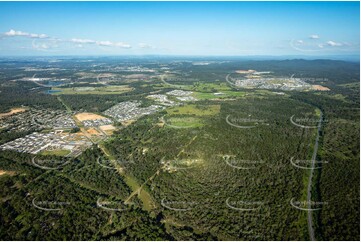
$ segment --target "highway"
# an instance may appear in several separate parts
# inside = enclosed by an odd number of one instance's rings
[[[237,86],[233,83],[232,82],[230,79],[231,79],[230,76],[230,75],[229,73],[226,77],[226,81],[229,85],[230,84],[231,87],[237,88]]]
[[[307,217],[308,222],[308,226],[309,236],[311,241],[315,241],[315,237],[313,225],[312,210],[311,206],[312,200],[312,184],[313,174],[315,166],[315,164],[318,148],[319,138],[322,125],[323,114],[321,110],[321,112],[319,122],[317,128],[317,135],[315,141],[312,158],[312,162],[311,167],[310,174],[308,182],[307,194],[308,208],[308,219]]]

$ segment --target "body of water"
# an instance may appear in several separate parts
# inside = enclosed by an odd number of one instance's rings
[[[47,94],[52,94],[57,93],[62,91],[60,90],[47,90],[43,92]]]

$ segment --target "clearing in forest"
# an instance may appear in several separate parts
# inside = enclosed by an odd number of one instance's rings
[[[187,105],[179,107],[174,107],[166,110],[169,115],[189,115],[204,116],[215,115],[219,113],[220,111],[220,105],[198,105],[190,104],[192,105]]]
[[[9,116],[13,114],[20,113],[18,112],[23,112],[27,109],[23,108],[12,108],[11,111],[10,111],[6,113],[0,113],[0,119],[4,117]]]
[[[97,114],[92,113],[88,113],[84,112],[86,113],[79,113],[74,116],[80,121],[91,120],[103,119],[106,118],[102,116]]]

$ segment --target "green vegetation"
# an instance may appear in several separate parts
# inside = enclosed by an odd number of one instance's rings
[[[50,155],[61,156],[65,156],[69,154],[71,152],[68,150],[55,150],[47,151],[49,150],[45,150],[43,151],[39,154],[44,155]]]
[[[40,106],[46,108],[63,109],[62,104],[58,101],[56,97],[35,91],[33,88],[36,88],[36,84],[27,82],[13,82],[8,85],[0,86],[1,95],[0,96],[0,113],[9,112],[11,108],[25,106],[29,107]]]
[[[195,230],[204,233],[211,227],[215,228],[209,233],[218,239],[250,239],[254,235],[249,231],[262,231],[273,228],[284,232],[280,234],[275,234],[270,231],[262,234],[268,239],[293,239],[308,238],[303,235],[304,225],[298,222],[305,214],[289,205],[291,197],[300,199],[302,195],[302,185],[303,173],[289,164],[290,154],[305,158],[312,148],[307,141],[313,137],[312,133],[306,133],[289,123],[289,117],[297,110],[299,114],[312,112],[313,107],[297,102],[284,101],[280,99],[269,98],[265,103],[262,99],[221,102],[212,105],[221,105],[220,113],[210,116],[202,116],[207,126],[184,129],[174,129],[160,128],[152,125],[157,122],[155,117],[145,118],[119,132],[119,138],[115,138],[107,147],[110,152],[117,157],[122,158],[132,156],[135,162],[127,166],[126,170],[134,175],[139,181],[145,181],[161,167],[160,160],[188,160],[204,160],[201,164],[191,168],[170,173],[163,171],[150,183],[146,183],[157,204],[156,212],[160,208],[164,216],[164,222],[170,221],[185,226],[190,226]],[[225,117],[229,114],[251,114],[267,121],[269,126],[262,125],[254,129],[246,131],[229,126],[225,121]],[[224,206],[228,197],[234,199],[241,198],[249,200],[267,202],[267,206],[254,213],[241,213]],[[227,154],[252,160],[259,159],[266,161],[267,166],[262,164],[259,168],[245,171],[235,169],[229,166],[222,160],[222,156]],[[161,204],[163,198],[172,201],[195,203],[199,204],[190,211],[185,213],[177,212],[164,208]],[[276,222],[283,216],[291,222],[287,225]],[[239,234],[239,229],[247,225],[248,229]],[[140,146],[149,148],[144,155]],[[194,218],[205,218],[200,221]],[[229,229],[224,231],[224,225]],[[236,220],[228,218],[240,218]]]
[[[168,119],[167,118],[166,125],[173,128],[191,128],[200,127],[204,125],[201,119],[192,117],[172,117]]]
[[[157,113],[140,118],[131,125],[119,127],[110,138],[94,145],[75,158],[53,170],[43,170],[32,163],[33,155],[0,150],[0,202],[0,239],[5,240],[240,240],[308,240],[307,213],[290,206],[290,200],[306,202],[309,171],[291,165],[290,158],[306,160],[312,156],[317,129],[305,129],[292,124],[289,120],[291,116],[302,121],[318,119],[321,110],[324,116],[316,161],[329,161],[320,164],[321,169],[314,170],[312,185],[312,201],[323,202],[322,209],[313,212],[313,221],[317,240],[359,240],[360,157],[359,146],[359,63],[323,60],[247,61],[231,58],[224,62],[216,59],[208,65],[195,65],[181,58],[152,60],[142,59],[131,60],[133,64],[156,70],[150,74],[115,70],[116,80],[107,80],[112,86],[99,85],[97,78],[98,73],[113,72],[107,69],[113,66],[128,67],[130,59],[98,58],[107,65],[91,68],[88,62],[77,62],[64,58],[61,63],[17,61],[3,61],[0,66],[4,67],[0,79],[0,112],[7,112],[14,107],[35,107],[99,113],[122,101],[141,100],[146,107],[157,102],[145,98],[150,94],[164,94],[175,89],[191,90],[198,101],[167,108]],[[240,69],[253,69],[261,71],[271,71],[272,75],[316,78],[312,83],[330,87],[328,92],[302,92],[263,90],[234,90],[225,83],[225,75]],[[37,74],[23,70],[31,65],[63,67],[58,71],[54,71],[53,77],[71,80],[81,71],[81,82],[67,83],[51,89],[63,91],[53,95],[45,94],[49,89],[30,82],[12,80]],[[24,131],[0,128],[0,144],[36,131],[44,133],[44,129]],[[67,160],[66,150],[54,150],[41,152],[50,162]],[[227,124],[227,117],[231,118],[238,127]],[[45,72],[38,77],[48,77],[49,73]],[[59,210],[47,211],[40,208]],[[162,69],[163,65],[170,69]]]
[[[342,237],[346,240],[352,240],[351,238],[359,237],[359,226],[355,223],[350,224],[349,221],[354,221],[358,220],[360,215],[359,206],[359,176],[360,172],[359,163],[360,158],[359,154],[359,132],[354,132],[359,129],[359,104],[356,105],[349,101],[346,102],[331,98],[327,95],[312,95],[298,94],[293,97],[319,106],[323,110],[325,122],[321,137],[321,147],[317,159],[323,161],[327,161],[320,170],[316,170],[316,174],[314,188],[314,199],[320,200],[326,203],[319,212],[315,213],[315,219],[317,227],[316,238],[320,240],[335,240]]]
[[[135,195],[138,194],[138,197],[142,203],[144,209],[148,211],[150,211],[153,207],[154,202],[149,194],[146,190],[142,189],[143,188],[133,176],[125,171],[124,162],[118,163],[116,157],[110,154],[107,150],[105,146],[107,144],[99,144],[99,147],[102,151],[106,158],[107,157],[111,162],[110,167],[112,167],[116,168],[118,173],[124,180],[124,181],[127,185],[127,186],[134,192],[125,198],[125,202],[126,201],[130,202]]]
[[[167,109],[167,113],[170,115],[191,115],[200,116],[215,115],[219,113],[220,111],[220,105],[184,105],[186,106],[176,107],[175,107]]]
[[[79,160],[75,160],[69,164],[62,171],[45,171],[30,165],[31,156],[9,152],[2,152],[0,156],[1,164],[1,169],[16,171],[17,176],[0,176],[0,184],[6,188],[1,190],[1,226],[0,235],[2,239],[33,240],[54,240],[58,239],[79,240],[172,240],[171,236],[167,235],[164,226],[145,212],[139,209],[134,205],[129,205],[125,211],[108,211],[97,206],[97,201],[100,197],[108,201],[118,201],[114,198],[124,199],[130,193],[129,189],[114,171],[99,168],[96,162],[96,157],[101,153],[95,147],[82,155]],[[33,205],[48,209],[61,209],[58,211],[44,211]],[[112,207],[116,208],[120,206],[116,202]],[[88,226],[83,226],[85,221]]]
[[[85,87],[62,88],[52,88],[53,91],[56,91],[52,94],[57,95],[73,95],[77,94],[78,95],[83,94],[81,95],[90,94],[100,94],[98,95],[105,94],[120,94],[131,91],[133,89],[128,86],[124,85],[126,86],[107,86],[95,87],[91,86]]]

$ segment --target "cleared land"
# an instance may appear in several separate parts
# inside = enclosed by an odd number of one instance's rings
[[[95,128],[91,128],[86,131],[91,135],[100,135],[100,134]]]
[[[66,88],[52,88],[53,91],[58,91],[53,93],[54,95],[69,94],[67,95],[80,94],[121,94],[132,90],[134,89],[126,85],[122,85],[124,86],[113,86],[93,87],[86,87]]]
[[[220,111],[220,105],[198,105],[190,104],[192,105],[187,105],[179,107],[175,107],[167,109],[166,126],[174,128],[189,128],[202,127],[204,124],[203,119],[200,117],[207,116],[217,115]]]
[[[256,71],[254,70],[236,70],[235,72],[239,74],[248,74],[253,73]]]
[[[169,126],[175,128],[191,128],[200,127],[204,125],[202,122],[202,119],[198,118],[190,117],[171,117],[167,122],[167,126]]]
[[[123,124],[121,125],[127,126],[135,122],[137,120],[129,120],[121,122]]]
[[[104,126],[99,126],[100,129],[104,131],[107,131],[117,129],[112,125],[102,125]]]
[[[90,120],[94,120],[106,118],[102,116],[97,114],[92,113],[88,113],[84,112],[86,113],[79,113],[74,116],[80,121]]]
[[[12,115],[13,114],[20,113],[18,112],[23,112],[27,109],[23,108],[12,108],[14,109],[10,109],[12,110],[6,113],[0,113],[0,118],[1,118]]]
[[[14,171],[10,171],[0,170],[0,176],[5,175],[11,175],[9,176],[15,175],[15,172]]]
[[[314,90],[325,91],[329,91],[330,89],[326,87],[319,85],[312,85],[312,89]]]
[[[104,126],[99,126],[100,129],[108,135],[112,135],[113,133],[116,129],[113,125],[102,125]]]
[[[220,105],[208,105],[204,106],[198,105],[186,105],[184,106],[171,108],[166,110],[169,115],[188,115],[205,116],[214,115],[220,112]]]
[[[220,90],[222,91],[217,90],[220,91],[216,93],[202,92],[194,92],[193,95],[196,98],[201,100],[210,99],[218,100],[219,99],[224,99],[232,97],[244,97],[247,95],[246,92],[238,91]]]

